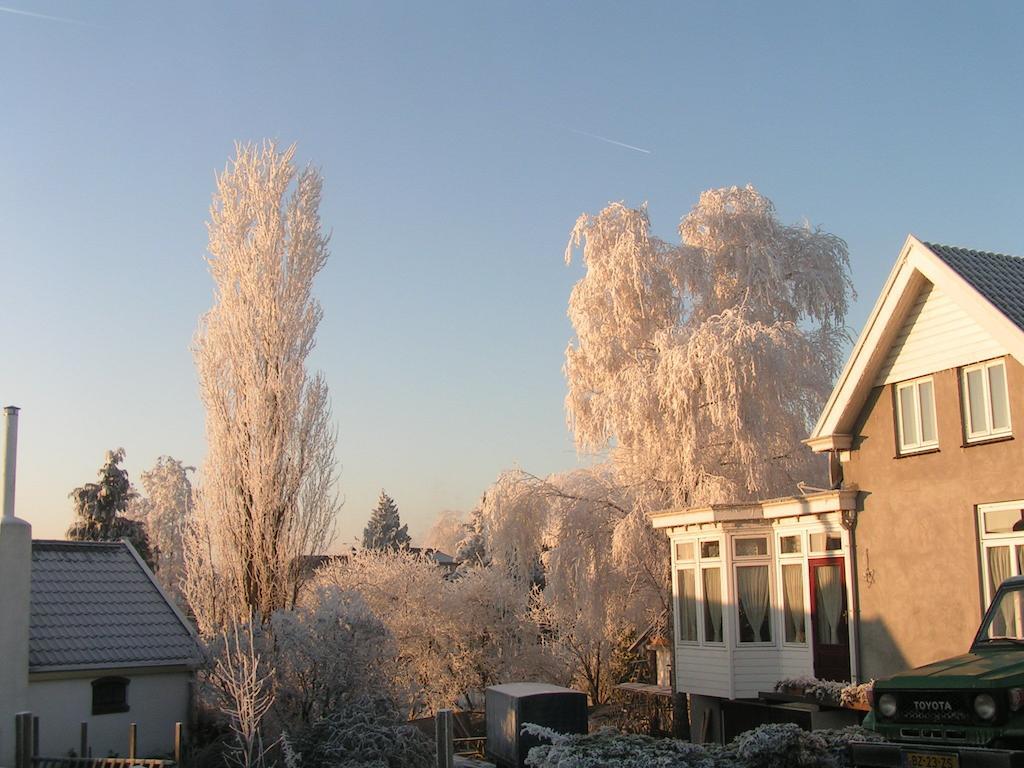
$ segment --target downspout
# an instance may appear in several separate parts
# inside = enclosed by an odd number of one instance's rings
[[[859,595],[859,586],[856,531],[858,518],[859,493],[853,510],[842,510],[841,515],[842,526],[849,532],[850,550],[850,562],[852,578],[852,606],[854,637],[853,649],[856,674],[851,676],[855,678],[854,682],[862,682],[862,669],[861,613]],[[829,478],[831,487],[835,490],[841,489],[844,481],[842,464],[839,457],[839,451],[832,449],[829,453]]]

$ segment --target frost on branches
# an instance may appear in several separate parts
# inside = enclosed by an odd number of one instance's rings
[[[816,481],[822,470],[800,443],[817,415],[841,363],[842,345],[848,336],[843,322],[852,290],[846,244],[836,236],[808,227],[791,227],[778,223],[772,203],[750,186],[708,190],[679,226],[681,245],[668,244],[651,235],[646,209],[631,209],[615,202],[595,216],[581,215],[572,231],[565,260],[580,246],[586,273],[572,291],[567,311],[577,334],[566,350],[567,417],[579,450],[598,451],[609,449],[621,482],[636,486],[655,505],[689,505],[787,494],[799,480]]]
[[[451,580],[429,558],[407,550],[363,550],[354,553],[346,562],[334,562],[319,570],[313,585],[338,588],[359,594],[373,613],[384,623],[394,644],[396,656],[390,667],[391,685],[409,718],[424,715],[446,707],[473,708],[485,687],[510,680],[541,680],[562,674],[555,658],[539,644],[529,605],[530,589],[500,568],[482,568],[469,571],[460,578]]]
[[[661,539],[645,521],[629,491],[616,484],[607,465],[541,479],[520,470],[504,472],[485,495],[478,518],[479,538],[485,546],[487,567],[513,574],[517,581],[536,584],[532,605],[534,618],[552,652],[568,664],[572,681],[588,692],[594,702],[603,702],[618,679],[613,679],[614,651],[626,635],[642,630],[667,607],[669,591],[668,562]]]
[[[322,552],[330,540],[339,504],[334,487],[335,433],[331,425],[327,386],[321,374],[309,375],[305,366],[322,312],[312,293],[314,278],[326,263],[328,252],[318,213],[323,180],[314,168],[297,171],[293,164],[294,146],[282,152],[269,142],[261,147],[239,145],[235,159],[217,179],[217,190],[210,210],[208,264],[214,283],[214,307],[203,317],[193,347],[205,409],[208,453],[187,542],[186,595],[203,632],[215,630],[234,615],[244,618],[254,613],[265,621],[274,610],[294,604],[303,572],[303,555]]]
[[[140,474],[144,494],[133,499],[128,508],[128,515],[145,524],[151,541],[158,554],[158,569],[155,575],[163,588],[177,601],[182,597],[181,584],[184,577],[183,541],[186,529],[192,514],[193,502],[193,491],[188,475],[194,469],[169,456],[160,456],[153,468]]]

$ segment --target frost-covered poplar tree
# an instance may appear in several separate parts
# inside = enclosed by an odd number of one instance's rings
[[[846,244],[840,238],[809,226],[785,226],[778,221],[771,201],[749,186],[709,190],[679,224],[681,243],[673,246],[651,235],[647,211],[613,203],[595,216],[581,215],[572,231],[565,260],[580,246],[586,273],[572,291],[567,311],[577,334],[566,350],[567,416],[579,450],[609,451],[620,480],[646,492],[651,504],[696,504],[790,493],[798,480],[819,480],[824,470],[800,442],[817,415],[841,363],[847,305],[852,292]]]
[[[160,456],[153,468],[140,474],[143,494],[135,497],[128,507],[129,516],[144,523],[152,543],[158,553],[158,569],[156,576],[161,585],[176,598],[182,596],[181,583],[184,576],[184,535],[193,510],[193,492],[188,473],[195,470],[170,456]]]
[[[294,146],[280,152],[272,142],[261,146],[239,145],[234,159],[219,177],[210,213],[208,263],[214,282],[214,306],[202,319],[193,348],[205,407],[208,451],[186,549],[186,595],[203,629],[217,628],[232,617],[254,614],[265,621],[275,609],[292,606],[304,575],[303,556],[323,551],[331,539],[339,503],[335,489],[335,432],[331,423],[327,386],[321,374],[308,374],[305,361],[313,348],[322,311],[312,292],[314,279],[326,262],[328,237],[321,232],[319,213],[322,180],[315,168],[295,169]]]
[[[408,547],[411,541],[406,525],[401,524],[398,508],[393,499],[382,490],[377,504],[363,532],[362,542],[363,548],[381,550],[389,549],[393,550]]]

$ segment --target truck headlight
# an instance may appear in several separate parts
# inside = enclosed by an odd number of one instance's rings
[[[990,720],[995,717],[997,709],[995,699],[989,694],[983,693],[976,696],[974,700],[974,708],[978,717],[983,720]]]
[[[877,708],[879,713],[885,717],[893,717],[897,711],[897,699],[892,693],[886,693],[879,696],[877,700]]]

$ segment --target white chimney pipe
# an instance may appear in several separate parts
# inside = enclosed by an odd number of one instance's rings
[[[4,449],[3,472],[3,499],[2,514],[3,518],[13,518],[15,514],[15,495],[17,452],[18,408],[14,406],[6,406],[4,410]]]

